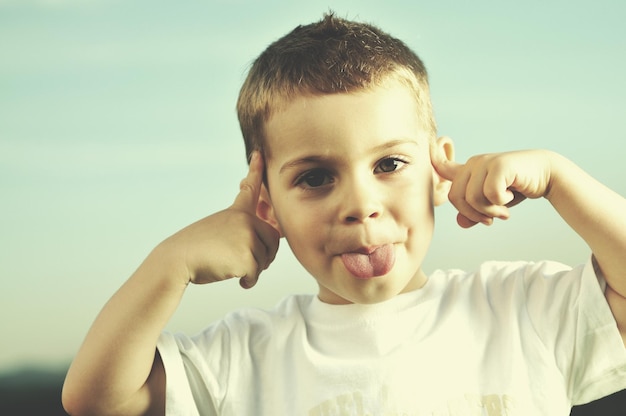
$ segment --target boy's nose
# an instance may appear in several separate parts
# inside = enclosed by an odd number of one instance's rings
[[[361,223],[373,219],[378,218],[382,213],[383,208],[374,186],[364,183],[353,183],[345,187],[347,188],[342,194],[340,204],[341,204],[340,219],[346,223]]]

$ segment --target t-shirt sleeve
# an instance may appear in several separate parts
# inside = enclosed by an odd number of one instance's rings
[[[560,264],[548,262],[533,264],[526,270],[525,285],[528,313],[533,325],[546,348],[554,352],[554,358],[567,384],[567,391],[573,405],[583,404],[600,398],[626,388],[626,351],[614,318],[604,295],[606,284],[603,278],[596,273],[591,258],[587,263],[573,269],[562,268]]]
[[[166,416],[212,416],[218,414],[216,410],[221,396],[224,394],[224,385],[217,382],[219,375],[215,373],[221,368],[224,372],[228,373],[229,358],[227,354],[221,354],[221,346],[228,344],[228,331],[220,331],[216,328],[211,328],[199,336],[193,338],[180,334],[162,333],[158,341],[157,347],[165,368],[166,378]],[[210,338],[215,347],[209,356],[203,349],[203,343]]]
[[[212,324],[199,333],[191,337],[181,334],[162,333],[158,341],[157,348],[164,365],[166,377],[166,416],[186,415],[197,416],[212,416],[224,412],[230,414],[242,414],[241,408],[249,409],[251,405],[247,400],[255,395],[255,382],[253,375],[256,363],[267,358],[265,354],[268,342],[275,339],[274,333],[287,334],[292,333],[290,329],[301,321],[300,307],[295,297],[289,297],[271,312],[255,308],[247,308],[227,314],[224,318]],[[288,329],[276,329],[277,321],[284,322]]]
[[[165,414],[169,416],[188,415],[193,416],[200,415],[195,405],[189,382],[181,354],[179,351],[177,341],[171,333],[162,333],[158,341],[157,348],[164,366],[166,375],[166,392],[165,405],[166,409]]]

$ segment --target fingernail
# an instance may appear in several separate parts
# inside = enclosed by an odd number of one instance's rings
[[[249,289],[255,286],[258,280],[258,276],[257,278],[244,277],[240,279],[240,286],[245,289]]]

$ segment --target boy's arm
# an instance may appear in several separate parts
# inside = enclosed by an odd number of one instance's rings
[[[209,283],[239,276],[242,287],[252,287],[260,274],[273,260],[278,248],[279,236],[275,230],[256,216],[256,209],[262,182],[263,163],[258,154],[252,159],[248,176],[242,181],[240,193],[231,207],[201,220],[180,231],[157,246],[129,279],[112,297],[95,320],[69,370],[63,389],[63,403],[70,414],[127,415],[164,414],[165,396],[165,375],[163,365],[156,349],[158,337],[178,305],[188,283]]]
[[[584,239],[591,249],[595,260],[607,282],[606,297],[626,346],[626,199],[595,180],[572,162],[553,152],[538,150],[482,155],[471,158],[463,165],[452,161],[452,152],[444,150],[447,138],[440,139],[440,151],[431,151],[434,168],[441,177],[452,181],[449,198],[459,212],[457,220],[462,227],[470,227],[478,223],[491,224],[494,218],[508,219],[510,208],[526,198],[545,197],[570,226]]]
[[[594,179],[573,163],[557,155],[551,154],[552,164],[552,184],[545,196],[569,225],[584,239],[591,249],[595,260],[607,283],[605,295],[616,320],[625,345],[626,345],[626,199]]]
[[[102,310],[90,329],[68,372],[63,390],[63,404],[70,415],[93,414],[164,414],[164,370],[156,351],[156,343],[162,329],[176,308],[185,288],[184,281],[169,278],[168,270],[159,266],[159,248],[157,248],[122,287],[115,293]]]

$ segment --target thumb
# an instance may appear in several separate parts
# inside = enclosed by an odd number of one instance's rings
[[[250,164],[247,176],[240,182],[240,191],[236,197],[231,207],[235,209],[247,212],[253,215],[256,215],[256,210],[262,185],[264,165],[261,157],[259,151],[254,151],[251,156]]]

